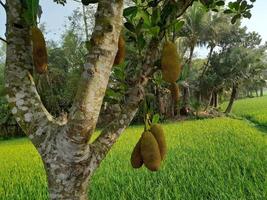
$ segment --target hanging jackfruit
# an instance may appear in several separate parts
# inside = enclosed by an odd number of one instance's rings
[[[167,150],[166,140],[165,139],[164,132],[162,128],[159,124],[153,124],[151,127],[151,132],[155,138],[158,144],[161,156],[161,160],[163,160],[165,158]]]
[[[118,49],[114,62],[113,66],[114,65],[118,65],[123,63],[124,61],[126,52],[125,47],[125,41],[123,35],[124,34],[120,34],[118,42]]]
[[[141,154],[141,139],[140,139],[134,148],[132,153],[131,156],[131,164],[133,168],[140,168],[143,164],[143,160]]]
[[[162,73],[163,79],[167,82],[171,83],[177,81],[177,80],[179,77],[181,69],[181,60],[177,52],[177,49],[175,44],[171,42],[166,42],[163,46],[161,62]]]
[[[141,143],[141,153],[143,160],[144,164],[148,169],[152,171],[156,171],[160,168],[161,158],[159,147],[157,142],[155,138],[151,132],[147,131],[146,131],[142,134]]]
[[[175,103],[177,103],[179,99],[179,86],[174,82],[175,83],[171,83],[170,88],[171,94],[173,99]]]
[[[33,51],[33,61],[35,68],[36,72],[40,74],[45,73],[47,70],[48,57],[47,53],[45,40],[43,35],[40,29],[39,28],[34,26],[34,27],[31,28]]]

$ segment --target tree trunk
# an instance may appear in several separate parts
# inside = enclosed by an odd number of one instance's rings
[[[213,88],[212,91],[210,93],[209,98],[205,107],[204,111],[206,111],[208,108],[212,99],[213,93]]]
[[[263,96],[263,88],[261,86],[260,91],[260,96]]]
[[[215,96],[215,108],[217,108],[219,103],[218,93],[216,91]]]
[[[256,97],[260,96],[258,94],[258,89],[255,89]]]
[[[188,81],[188,76],[186,79],[186,87],[185,85],[183,92],[184,90],[183,95],[183,106],[184,108],[188,108],[189,107],[190,95],[190,85]],[[192,45],[190,48],[190,53],[188,61],[189,69],[189,73],[191,70],[192,60],[195,47],[195,45]]]
[[[94,169],[90,169],[87,160],[86,162],[82,161],[76,161],[78,162],[72,161],[68,162],[61,159],[62,156],[58,156],[59,159],[55,160],[51,160],[47,158],[43,158],[47,176],[48,184],[48,188],[50,199],[55,200],[61,199],[68,200],[87,200],[88,198],[87,194],[88,194],[87,190],[89,178],[91,177],[90,174]],[[60,149],[56,150],[60,152]]]
[[[212,91],[211,96],[209,106],[212,107],[214,106],[214,93]]]
[[[229,103],[225,111],[226,115],[227,114],[231,112],[234,101],[236,99],[238,91],[237,92],[238,86],[238,85],[234,83],[233,83],[231,96],[230,99]]]
[[[92,144],[87,143],[94,132],[110,73],[117,49],[117,45],[122,23],[123,0],[99,0],[95,28],[91,38],[92,46],[87,56],[76,96],[67,120],[55,119],[45,108],[36,89],[31,72],[33,68],[32,55],[32,47],[30,37],[30,28],[22,16],[23,7],[20,0],[6,0],[7,8],[7,46],[5,76],[5,86],[7,93],[6,97],[16,120],[27,135],[39,153],[43,161],[47,176],[50,199],[83,200],[87,199],[87,185],[92,174],[99,165],[123,131],[129,125],[136,113],[140,104],[144,97],[144,88],[153,72],[154,63],[159,59],[159,53],[158,49],[160,41],[154,38],[151,41],[146,51],[146,55],[143,61],[142,71],[135,81],[134,86],[129,89],[127,99],[119,116],[112,121],[101,133]],[[180,10],[179,17],[186,9],[193,2],[190,0],[184,2]]]
[[[188,84],[187,83],[184,87],[183,85],[183,106],[185,107],[189,107],[190,95],[190,89]]]
[[[208,56],[207,61],[204,65],[200,78],[201,79],[203,77],[209,66],[209,64],[214,48],[214,46],[210,46],[210,50]]]

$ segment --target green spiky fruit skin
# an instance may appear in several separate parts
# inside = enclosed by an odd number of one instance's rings
[[[143,161],[141,153],[141,139],[140,139],[134,148],[132,153],[131,156],[131,163],[132,167],[136,169],[141,167],[143,165]]]
[[[180,75],[181,67],[181,60],[179,54],[177,53],[177,49],[175,44],[171,42],[166,42],[163,46],[162,54],[161,63],[162,72],[163,80],[170,83],[175,82],[177,81]]]
[[[159,147],[157,142],[155,138],[151,132],[147,131],[146,131],[142,134],[141,143],[141,153],[143,160],[144,164],[148,169],[152,171],[156,171],[159,170],[161,161],[161,157]]]
[[[164,135],[164,131],[160,125],[158,124],[153,124],[151,127],[151,132],[155,138],[158,144],[161,156],[162,161],[166,156],[167,148],[166,140]]]

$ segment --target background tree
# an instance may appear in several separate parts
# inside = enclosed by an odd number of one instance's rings
[[[38,4],[27,4],[19,0],[7,0],[5,5],[7,13],[7,40],[5,78],[6,96],[16,120],[31,140],[42,158],[48,179],[48,186],[51,199],[87,199],[87,184],[92,175],[122,132],[130,123],[137,111],[145,95],[145,87],[154,70],[160,56],[159,48],[165,33],[171,24],[179,23],[178,19],[193,2],[193,0],[179,1],[134,1],[135,5],[124,10],[124,16],[129,24],[124,24],[136,39],[132,42],[139,48],[140,61],[138,61],[139,73],[132,81],[126,94],[126,99],[119,114],[101,133],[94,141],[87,144],[94,132],[116,53],[118,40],[122,26],[123,0],[99,0],[95,20],[95,26],[90,41],[90,50],[84,59],[85,63],[82,67],[77,92],[68,113],[67,120],[57,117],[53,117],[45,108],[37,91],[32,74],[33,65],[32,61],[30,35],[30,26],[24,18],[24,10],[30,5],[38,9]],[[236,18],[248,12],[249,7],[245,6]],[[62,4],[66,1],[55,1]],[[206,6],[212,8],[211,3]],[[235,5],[234,10],[239,10]],[[242,2],[238,1],[237,6]]]

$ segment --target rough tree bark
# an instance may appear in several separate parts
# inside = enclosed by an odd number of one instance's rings
[[[91,51],[87,56],[87,63],[85,64],[76,98],[70,112],[67,123],[64,123],[52,117],[45,109],[36,90],[31,74],[29,72],[33,67],[31,53],[31,47],[29,26],[27,25],[22,17],[22,6],[20,0],[7,0],[7,39],[8,43],[7,48],[7,54],[5,74],[5,86],[8,92],[7,97],[17,121],[29,137],[41,156],[47,173],[49,193],[51,199],[87,199],[87,183],[92,173],[99,163],[97,155],[92,147],[87,143],[94,130],[112,66],[117,48],[117,44],[122,22],[123,0],[118,0],[111,1],[107,0],[100,1],[96,15],[96,24],[91,41],[94,45]]]
[[[87,199],[87,192],[88,182],[94,171],[99,165],[122,132],[130,123],[138,109],[139,105],[143,99],[144,95],[144,88],[153,71],[154,64],[159,56],[159,52],[158,48],[160,41],[156,39],[152,39],[149,45],[145,59],[143,62],[143,70],[133,86],[129,91],[127,100],[119,116],[110,123],[93,143],[87,144],[94,131],[104,95],[117,49],[117,44],[122,24],[123,0],[99,0],[96,16],[96,22],[91,40],[92,46],[91,50],[86,57],[86,62],[80,79],[79,88],[67,120],[63,121],[50,115],[43,105],[36,89],[31,73],[33,67],[30,37],[30,28],[26,23],[22,17],[22,6],[20,0],[6,0],[7,14],[7,46],[5,76],[5,85],[7,92],[6,98],[11,106],[14,115],[17,121],[24,131],[28,136],[39,153],[43,161],[47,176],[50,199],[55,199],[74,200],[78,199],[83,200]],[[181,5],[181,12],[177,15],[181,15],[192,2],[192,0],[182,1],[178,1]]]

